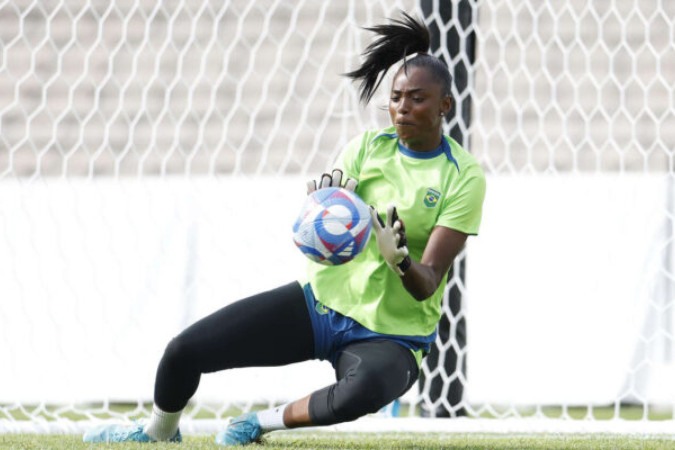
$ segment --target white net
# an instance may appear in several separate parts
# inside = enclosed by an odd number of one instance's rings
[[[466,264],[449,285],[461,294],[461,307],[445,304],[449,336],[439,340],[440,362],[422,366],[427,378],[440,380],[440,388],[416,387],[403,398],[401,414],[416,417],[424,407],[466,412],[471,419],[447,421],[472,429],[481,417],[586,419],[583,426],[610,418],[638,419],[624,430],[649,430],[651,418],[673,418],[673,248],[673,150],[675,146],[675,4],[663,1],[566,2],[312,1],[19,1],[0,1],[0,358],[0,386],[12,386],[0,392],[0,430],[75,430],[86,419],[129,418],[148,413],[155,367],[166,342],[186,325],[232,300],[292,280],[304,263],[290,241],[290,227],[307,179],[329,167],[343,145],[363,128],[386,125],[386,84],[368,109],[359,105],[356,87],[339,75],[353,68],[371,36],[360,27],[378,23],[404,9],[425,17],[435,34],[434,48],[453,68],[464,67],[468,85],[455,89],[456,102],[470,105],[470,115],[458,115],[447,125],[481,161],[489,180],[482,234],[469,243]],[[287,401],[332,381],[329,365],[309,363],[282,369],[250,369],[206,376],[188,412],[191,419],[220,419],[240,410]],[[468,345],[457,341],[457,325],[466,319]],[[465,390],[455,403],[450,388],[459,381]],[[502,430],[507,420],[491,420],[485,427]],[[469,40],[475,39],[475,62],[466,51]],[[531,427],[546,430],[551,421],[537,422]],[[284,226],[270,231],[270,217]]]
[[[355,26],[369,14],[382,15],[382,8],[357,8],[349,4],[262,2],[76,2],[21,2],[5,2],[2,8],[3,44],[3,165],[5,176],[75,176],[188,174],[274,174],[323,169],[343,140],[345,122],[354,121],[344,83],[336,74],[346,71],[358,30]]]

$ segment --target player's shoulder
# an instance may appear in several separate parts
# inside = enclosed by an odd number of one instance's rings
[[[364,131],[353,137],[347,146],[347,152],[356,155],[357,153],[361,157],[366,157],[375,153],[379,153],[378,149],[389,147],[397,142],[397,138],[396,131],[394,127],[389,128],[375,129],[371,129]]]
[[[397,148],[398,136],[395,127],[391,126],[386,128],[376,129],[370,129],[362,134],[362,146],[367,153],[371,153],[386,149],[391,150]]]
[[[445,135],[445,138],[449,145],[452,158],[456,161],[456,165],[459,172],[465,175],[473,176],[484,177],[484,173],[480,164],[473,154],[468,151],[455,140],[452,137]]]
[[[393,142],[397,142],[398,138],[395,127],[391,126],[390,127],[375,129],[369,129],[361,133],[357,138],[362,144],[364,146],[370,147]]]

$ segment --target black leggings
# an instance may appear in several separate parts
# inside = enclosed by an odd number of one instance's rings
[[[158,366],[155,387],[155,404],[164,411],[173,412],[182,410],[197,390],[201,374],[234,368],[261,366],[279,366],[314,359],[313,331],[302,288],[295,282],[233,303],[196,322],[170,341]],[[348,421],[378,410],[407,391],[417,378],[418,371],[415,359],[409,350],[391,341],[375,340],[347,345],[334,364],[338,382],[312,394],[309,405],[312,422],[317,425],[325,425]]]

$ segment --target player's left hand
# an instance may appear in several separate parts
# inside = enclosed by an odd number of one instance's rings
[[[307,183],[307,195],[319,189],[330,187],[340,187],[354,192],[358,183],[356,180],[349,178],[345,181],[344,185],[342,184],[343,174],[342,169],[334,169],[331,174],[327,173],[322,174],[318,182],[315,180],[309,180]]]
[[[390,205],[387,209],[386,221],[382,221],[374,207],[370,207],[373,231],[375,234],[379,249],[387,264],[392,270],[400,276],[403,276],[405,271],[410,267],[411,261],[407,246],[407,240],[403,223],[398,217],[395,205]]]

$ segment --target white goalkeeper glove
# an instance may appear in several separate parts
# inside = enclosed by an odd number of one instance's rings
[[[387,217],[384,223],[376,211],[371,205],[371,213],[372,225],[380,252],[391,269],[400,276],[403,276],[405,271],[411,266],[411,260],[408,253],[407,240],[403,223],[398,217],[395,206],[391,205],[387,209]]]
[[[343,171],[339,169],[334,169],[331,174],[323,173],[318,182],[315,180],[309,180],[307,183],[307,195],[319,189],[330,187],[341,187],[354,192],[358,183],[355,179],[348,178],[342,186]]]

